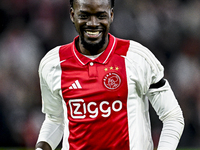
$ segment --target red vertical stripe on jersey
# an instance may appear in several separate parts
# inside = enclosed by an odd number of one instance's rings
[[[61,79],[61,85],[63,97],[66,103],[69,123],[69,139],[68,139],[70,150],[92,149],[97,150],[107,149],[112,150],[129,150],[129,144],[128,125],[127,116],[127,84],[125,64],[125,59],[120,55],[126,55],[129,45],[129,41],[124,41],[116,39],[110,34],[110,42],[108,47],[105,52],[100,57],[93,61],[84,57],[79,54],[75,55],[73,47],[74,43],[60,47],[60,56],[62,72]],[[72,88],[79,82],[81,88]],[[87,64],[81,65],[80,61]],[[94,62],[92,66],[90,62]],[[103,62],[107,62],[104,65]]]

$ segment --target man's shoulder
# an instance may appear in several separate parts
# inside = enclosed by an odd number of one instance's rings
[[[40,62],[39,69],[39,71],[43,71],[41,70],[45,68],[44,67],[48,66],[48,67],[52,66],[52,67],[57,64],[54,62],[57,61],[58,63],[59,55],[59,50],[61,46],[58,46],[54,48],[47,52],[45,56],[44,56]]]
[[[63,56],[59,56],[61,55],[60,54],[62,51],[62,55],[64,54],[66,56],[65,59],[68,55],[69,58],[71,56],[70,53],[72,51],[68,50],[72,47],[72,43],[69,43],[69,44],[58,46],[54,48],[47,52],[45,56],[44,56],[40,62],[39,70],[43,69],[46,66],[50,67],[54,67],[57,66],[60,62],[61,61],[62,61]]]
[[[134,58],[145,60],[149,63],[155,59],[157,59],[153,53],[145,46],[138,42],[131,40],[130,39],[130,44],[129,49],[127,53],[129,53],[126,55],[130,55],[132,58],[134,55]]]
[[[152,53],[149,49],[140,43],[136,41],[123,39],[119,38],[117,38],[116,53],[118,53],[118,54],[126,56],[127,54],[127,53],[132,55],[136,55],[140,54],[140,56],[145,57],[147,55],[149,55],[149,53]]]
[[[156,57],[149,49],[138,42],[134,41],[130,41],[130,46],[128,51],[127,54],[128,59],[130,59],[136,63],[140,66],[147,67],[145,66],[149,66],[152,70],[154,72],[163,71],[164,69],[162,65],[158,59]]]
[[[140,43],[136,41],[123,39],[117,38],[116,52],[114,53],[116,53],[123,56],[127,57],[131,57],[133,60],[136,56],[136,58],[147,59],[149,59],[147,58],[153,55],[151,51],[146,47]]]
[[[142,54],[140,53],[147,53],[145,54],[149,53],[152,53],[149,49],[140,43],[136,41],[130,40],[129,52],[138,53]]]

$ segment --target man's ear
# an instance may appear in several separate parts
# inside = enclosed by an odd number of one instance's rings
[[[111,17],[111,22],[113,22],[114,18],[114,10],[115,9],[111,8],[111,15],[110,13]]]
[[[70,8],[70,18],[72,22],[73,24],[74,22],[74,9],[72,8]]]

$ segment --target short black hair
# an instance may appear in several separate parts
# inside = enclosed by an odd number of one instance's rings
[[[115,0],[110,0],[111,2],[111,9],[112,7],[113,9],[114,5]],[[70,0],[70,6],[73,7],[73,4],[74,0]]]

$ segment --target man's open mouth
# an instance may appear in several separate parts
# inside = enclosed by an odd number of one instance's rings
[[[85,31],[86,35],[91,38],[96,38],[100,36],[102,32],[98,31]]]

